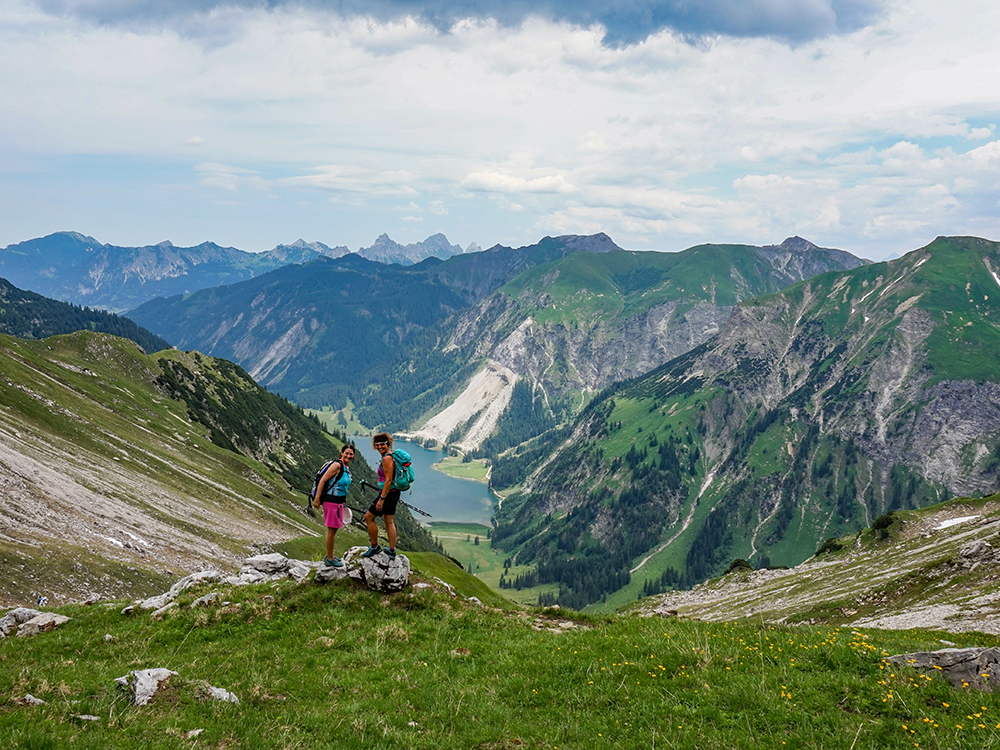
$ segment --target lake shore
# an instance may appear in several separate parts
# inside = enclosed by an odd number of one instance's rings
[[[490,468],[484,459],[477,459],[464,463],[460,457],[444,456],[441,460],[433,464],[433,468],[451,477],[475,481],[483,483],[488,483]]]

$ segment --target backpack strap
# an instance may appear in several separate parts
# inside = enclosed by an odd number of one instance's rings
[[[329,492],[329,489],[333,487],[341,478],[347,469],[343,462],[338,459],[335,459],[328,464],[327,469],[332,463],[339,462],[340,464],[340,469],[336,476],[332,479],[327,481],[321,496],[321,505],[326,502],[325,498],[330,497],[336,497]]]

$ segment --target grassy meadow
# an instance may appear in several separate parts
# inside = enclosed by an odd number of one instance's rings
[[[206,610],[187,606],[209,586],[185,592],[178,608],[157,622],[146,613],[123,617],[120,607],[72,605],[58,610],[73,619],[56,631],[0,641],[0,746],[7,748],[387,748],[703,748],[812,748],[853,750],[914,747],[947,750],[1000,747],[1000,695],[952,688],[939,678],[887,665],[884,656],[942,647],[943,632],[895,632],[823,627],[773,627],[750,622],[719,624],[625,615],[585,617],[564,611],[522,611],[481,606],[442,591],[426,590],[383,596],[345,581],[325,585],[284,583],[222,590],[226,603]],[[165,667],[179,673],[149,706],[132,707],[113,681],[131,670]],[[999,646],[997,637],[965,634],[946,636],[959,645]],[[206,697],[209,684],[235,693],[239,704],[215,702]],[[45,705],[21,705],[26,693],[46,701]]]
[[[500,589],[499,584],[504,568],[505,553],[493,549],[487,534],[490,530],[485,524],[434,522],[427,525],[435,539],[441,543],[448,555],[458,561],[464,568],[494,591],[513,602],[530,607],[538,603],[540,593],[558,593],[558,586],[554,584],[545,584],[519,590],[512,588]],[[507,570],[506,577],[512,580],[518,575],[532,571],[535,567],[528,565],[520,566],[514,565]]]
[[[484,459],[477,459],[463,463],[462,458],[455,456],[444,456],[441,460],[434,464],[434,468],[452,477],[486,482],[490,468]]]

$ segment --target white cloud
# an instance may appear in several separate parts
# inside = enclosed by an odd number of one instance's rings
[[[413,18],[341,18],[307,3],[217,7],[212,13],[176,15],[170,23],[95,24],[73,15],[45,14],[28,0],[9,0],[0,7],[0,66],[19,74],[0,78],[0,244],[69,226],[118,238],[126,226],[140,245],[151,227],[179,242],[188,234],[255,249],[268,238],[308,235],[330,244],[356,245],[422,215],[433,216],[436,231],[470,234],[480,245],[534,241],[538,232],[604,230],[620,243],[677,249],[699,241],[774,242],[794,233],[873,257],[924,243],[937,234],[982,233],[1000,240],[1000,140],[1000,51],[994,41],[1000,6],[984,0],[918,0],[892,5],[883,19],[857,31],[789,45],[766,38],[709,37],[694,45],[666,28],[623,48],[602,43],[601,28],[529,16],[516,26],[481,18],[462,21],[445,34]],[[84,207],[68,191],[83,179],[95,200]],[[226,196],[242,207],[239,213],[204,209]]]
[[[204,187],[213,188],[234,192],[244,187],[256,190],[269,190],[272,184],[251,170],[223,164],[211,163],[203,163],[195,166],[195,171],[201,174],[198,183]]]
[[[562,175],[555,175],[532,178],[525,178],[489,170],[469,174],[461,183],[462,187],[472,191],[493,192],[513,194],[548,193],[574,193],[574,187],[568,183]]]

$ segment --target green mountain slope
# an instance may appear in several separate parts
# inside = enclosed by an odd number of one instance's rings
[[[874,526],[842,538],[828,540],[814,557],[793,568],[752,570],[737,564],[723,576],[699,585],[692,589],[648,597],[628,607],[628,612],[670,614],[706,621],[723,621],[751,617],[771,623],[798,623],[898,629],[939,628],[953,632],[978,631],[1000,635],[1000,604],[996,571],[997,524],[1000,520],[1000,494],[978,500],[959,498],[923,509],[892,512],[879,518]]]
[[[919,507],[959,495],[990,493],[1000,486],[1000,348],[994,346],[1000,326],[1000,246],[974,238],[943,238],[896,261],[821,275],[778,294],[745,301],[714,339],[644,377],[612,387],[590,404],[556,451],[539,464],[523,466],[523,492],[505,500],[492,543],[515,554],[518,564],[535,564],[539,583],[559,583],[562,602],[580,606],[605,598],[612,603],[651,589],[692,584],[719,573],[734,558],[746,558],[756,566],[796,564],[810,556],[823,540],[863,528],[887,510]]]
[[[365,424],[383,424],[397,430],[419,415],[420,395],[449,378],[463,363],[453,359],[434,371],[414,371],[404,365],[411,350],[433,346],[434,326],[502,285],[526,268],[580,251],[603,251],[616,248],[605,235],[546,238],[536,245],[515,249],[498,246],[486,251],[456,256],[445,261],[430,259],[408,267],[376,263],[354,255],[286,267],[250,281],[202,291],[188,296],[154,300],[129,313],[129,317],[186,349],[197,350],[238,362],[258,381],[307,407],[343,407],[351,398]]]
[[[0,558],[7,574],[0,585],[0,602],[30,601],[42,593],[55,600],[100,595],[150,593],[175,575],[210,566],[231,567],[246,555],[248,547],[321,532],[319,524],[304,514],[304,495],[316,468],[333,453],[338,442],[296,407],[258,387],[238,366],[198,354],[169,350],[148,356],[130,341],[103,334],[80,332],[33,342],[0,335],[0,529]],[[407,516],[399,515],[400,530],[408,548],[433,548],[433,540]],[[372,480],[373,472],[359,459],[354,468],[357,477]],[[357,488],[352,488],[354,507],[363,507]]]
[[[170,343],[134,323],[130,319],[101,311],[84,308],[47,298],[41,295],[19,289],[0,277],[0,333],[22,338],[39,339],[54,335],[71,333],[80,330],[88,330],[115,335],[132,340],[149,352],[170,348]]]
[[[818,248],[800,238],[790,238],[779,246],[705,245],[674,253],[612,251],[600,254],[578,253],[525,271],[481,302],[447,322],[429,352],[416,354],[406,366],[412,371],[447,371],[443,363],[455,360],[466,363],[459,381],[425,417],[417,434],[441,442],[458,443],[464,450],[480,450],[490,458],[546,428],[574,416],[594,392],[616,381],[639,376],[693,348],[718,332],[737,302],[751,296],[777,291],[823,271],[859,267],[864,261],[842,251]]]

